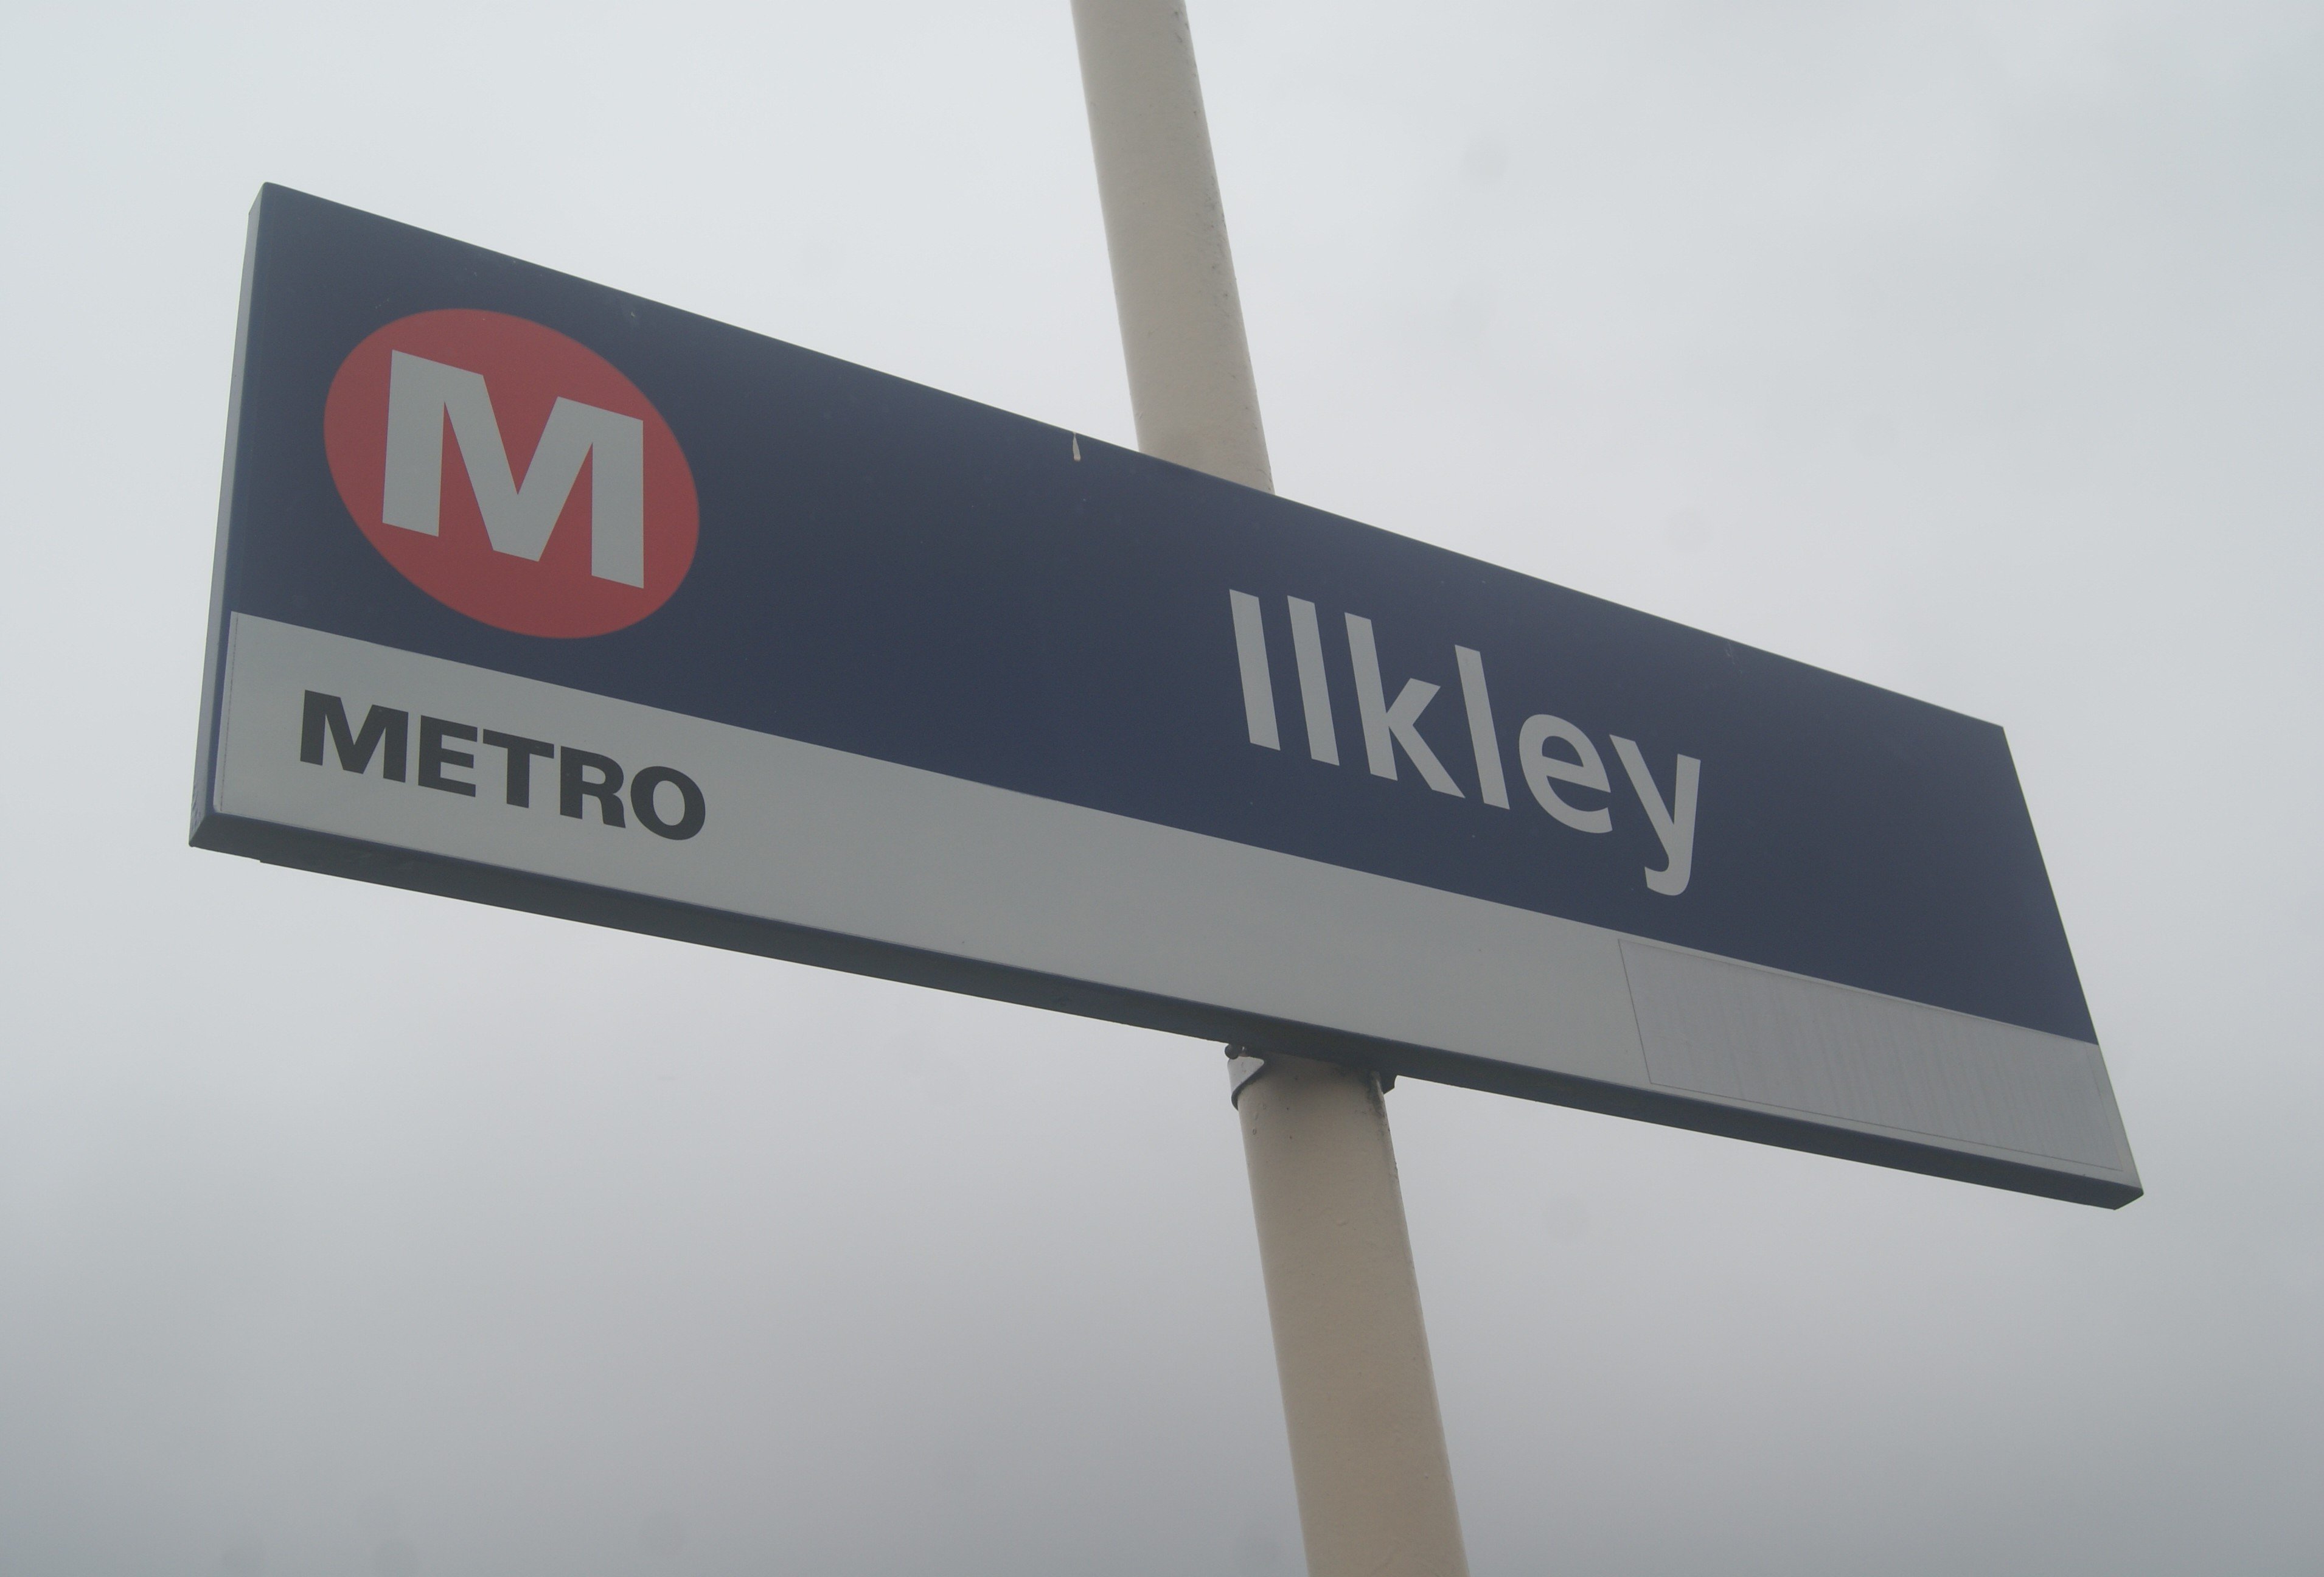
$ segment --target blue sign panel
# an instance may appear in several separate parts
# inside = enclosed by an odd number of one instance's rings
[[[2140,1188],[2004,735],[1987,724],[1182,467],[272,186],[254,212],[237,355],[192,840],[266,860],[2112,1206]]]

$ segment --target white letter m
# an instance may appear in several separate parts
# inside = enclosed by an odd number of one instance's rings
[[[520,487],[513,476],[485,380],[476,373],[394,351],[392,361],[383,509],[383,523],[433,536],[439,532],[445,421],[449,419],[493,550],[539,561],[586,459],[592,459],[591,573],[595,577],[643,586],[643,424],[640,420],[562,398],[558,399]]]

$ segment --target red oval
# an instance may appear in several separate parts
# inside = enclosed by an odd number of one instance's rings
[[[541,637],[576,638],[607,633],[642,620],[667,602],[690,569],[698,540],[698,504],[690,469],[672,430],[646,397],[604,357],[562,334],[521,318],[484,310],[443,309],[405,317],[374,332],[348,355],[334,378],[324,413],[324,437],[330,469],[343,501],[364,534],[388,562],[423,591],[462,613],[503,630]],[[383,518],[392,357],[398,352],[484,378],[510,480],[521,489],[530,482],[532,458],[559,399],[634,419],[642,424],[642,586],[593,573],[595,448],[575,478],[537,560],[493,547],[463,445],[441,416],[441,486],[436,533],[387,523]]]

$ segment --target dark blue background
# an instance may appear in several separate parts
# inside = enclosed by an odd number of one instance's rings
[[[1996,726],[1132,452],[1044,425],[281,188],[261,194],[228,502],[222,607],[466,662],[1405,880],[2083,1039],[2096,1039],[2004,736]],[[401,577],[356,530],[328,475],[321,430],[325,395],[342,358],[375,328],[410,313],[454,306],[506,311],[551,327],[604,355],[656,403],[687,451],[701,499],[701,542],[690,576],[661,610],[627,631],[576,641],[512,635],[456,614]],[[1413,676],[1443,687],[1420,724],[1466,798],[1433,793],[1403,760],[1395,782],[1367,771],[1341,614],[1373,619],[1389,698]],[[1571,719],[1600,743],[1615,788],[1610,835],[1571,832],[1535,807],[1514,758],[1517,724],[1542,710]],[[1650,892],[1641,872],[1665,862],[1608,740],[1637,739],[1667,798],[1679,752],[1704,762],[1692,885],[1674,899]],[[1307,758],[1284,595],[1313,600],[1323,622],[1342,766]],[[1248,742],[1227,595],[1231,587],[1263,600],[1284,750]],[[1480,802],[1452,648],[1484,654],[1513,808]]]

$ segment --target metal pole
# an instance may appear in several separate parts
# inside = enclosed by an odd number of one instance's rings
[[[1371,1074],[1303,1059],[1276,1056],[1236,1086],[1309,1570],[1314,1577],[1465,1577],[1467,1568],[1390,1134],[1379,1084]]]
[[[1372,1074],[1294,1057],[1236,1058],[1231,1087],[1240,1118],[1310,1577],[1466,1577],[1467,1570],[1394,1156],[1379,1084]],[[1272,484],[1185,10],[1173,0],[1073,0],[1076,33],[1139,447],[1145,452],[1270,492]]]
[[[1074,0],[1073,8],[1137,432],[1141,451],[1271,493],[1272,482],[1187,21],[1183,5],[1166,0]]]

